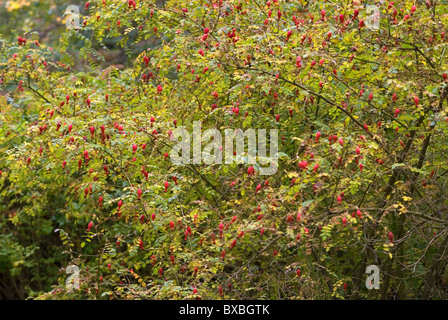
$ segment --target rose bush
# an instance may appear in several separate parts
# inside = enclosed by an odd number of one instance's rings
[[[100,0],[87,2],[81,10],[82,26],[63,32],[58,49],[39,42],[38,33],[21,33],[17,42],[2,46],[0,70],[2,88],[0,143],[2,233],[12,235],[1,240],[6,249],[16,245],[28,251],[16,265],[2,256],[3,273],[11,278],[15,267],[32,279],[37,269],[34,249],[47,259],[39,272],[48,275],[41,280],[56,286],[43,291],[32,281],[27,293],[36,298],[127,299],[378,299],[446,298],[448,226],[447,217],[447,80],[446,43],[447,7],[438,1],[416,4],[401,0],[378,5],[381,17],[379,31],[369,27],[370,16],[361,2],[341,3],[295,1],[146,1]],[[175,167],[168,156],[175,142],[168,138],[181,125],[191,132],[193,121],[202,122],[202,129],[279,129],[278,171],[273,175],[261,176],[258,165],[189,163]],[[133,62],[128,66],[100,67],[105,40],[123,48]],[[66,290],[64,269],[72,263],[80,268],[81,290]],[[373,264],[381,269],[381,289],[369,290],[365,287],[366,267]],[[77,58],[65,53],[75,41],[84,43]],[[82,60],[84,71],[71,68]]]

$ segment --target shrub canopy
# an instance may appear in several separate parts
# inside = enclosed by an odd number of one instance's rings
[[[447,43],[448,7],[439,0],[416,4],[401,0],[379,4],[379,29],[372,28],[372,16],[360,2],[228,0],[154,1],[94,0],[80,6],[79,26],[71,13],[62,18],[65,7],[60,3],[52,13],[58,20],[59,37],[41,41],[41,30],[19,26],[12,40],[7,33],[0,51],[0,171],[0,229],[0,297],[52,299],[380,299],[447,298],[446,267],[448,250],[447,187]],[[181,126],[192,132],[193,121],[201,121],[203,132],[208,129],[279,129],[278,171],[273,175],[260,175],[258,157],[253,174],[248,174],[249,164],[220,164],[192,163],[173,165],[169,155],[175,143],[169,135]],[[71,264],[80,267],[80,290],[67,290],[65,269]],[[380,290],[367,290],[365,283],[369,264],[378,266],[381,274]],[[122,48],[123,57],[113,57],[115,48]],[[27,7],[8,11],[9,15],[22,13]],[[65,20],[74,21],[73,28],[65,28]]]

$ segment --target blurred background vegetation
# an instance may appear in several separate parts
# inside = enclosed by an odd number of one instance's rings
[[[0,41],[15,42],[18,36],[28,34],[33,35],[33,39],[36,38],[41,42],[56,49],[60,46],[60,37],[66,29],[65,18],[64,14],[68,5],[74,5],[79,8],[81,17],[86,13],[84,7],[86,2],[76,1],[63,1],[59,0],[43,1],[34,1],[21,0],[17,1],[0,1]],[[94,49],[102,56],[97,59],[100,68],[106,68],[113,65],[119,68],[127,67],[138,55],[148,47],[152,49],[156,47],[160,44],[160,39],[154,36],[146,40],[141,41],[137,44],[131,45],[136,36],[136,31],[129,33],[129,46],[124,48],[120,46],[115,46],[116,42],[122,40],[119,38],[104,38],[102,43],[98,43],[95,38],[90,38]],[[74,66],[75,70],[84,71],[88,63],[85,59],[79,59],[80,48],[83,48],[84,42],[82,39],[71,39],[70,46],[66,48],[66,52],[74,58],[75,64]],[[159,0],[155,3],[160,6],[164,4],[164,0]]]

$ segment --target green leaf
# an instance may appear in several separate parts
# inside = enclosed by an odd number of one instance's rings
[[[392,170],[398,167],[401,167],[406,165],[403,163],[396,163],[398,164],[393,164],[391,168],[392,168]]]
[[[312,200],[308,200],[302,203],[301,205],[302,207],[306,207],[313,203],[315,201],[314,199]]]

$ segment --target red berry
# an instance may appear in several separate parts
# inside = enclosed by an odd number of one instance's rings
[[[418,97],[414,97],[414,100],[415,106],[418,106],[419,102],[419,98]]]
[[[390,241],[390,242],[394,242],[393,241],[394,236],[392,232],[390,232],[388,233],[388,237]]]

